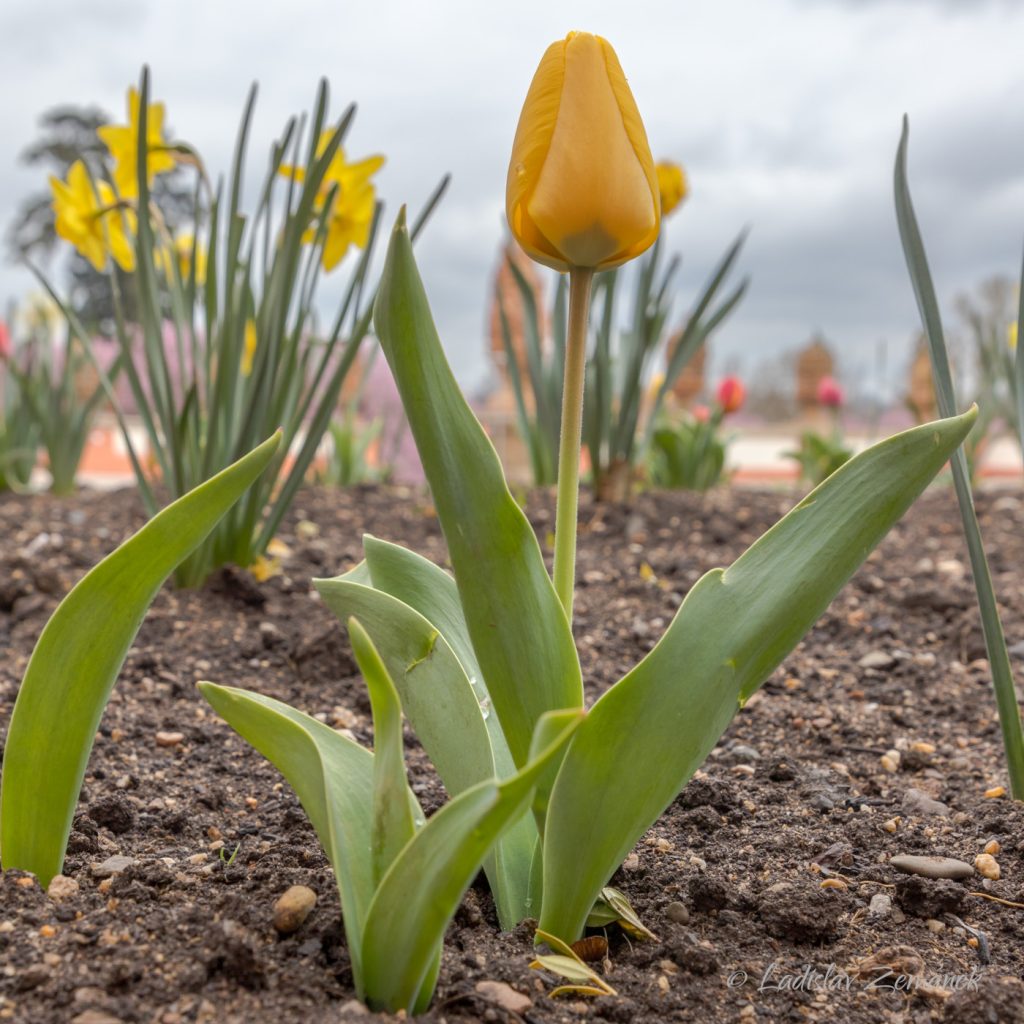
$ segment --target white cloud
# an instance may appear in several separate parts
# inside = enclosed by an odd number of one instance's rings
[[[444,171],[453,172],[453,185],[422,246],[424,273],[443,337],[462,379],[475,383],[484,371],[485,296],[501,234],[505,169],[519,107],[543,47],[572,27],[600,32],[615,44],[646,121],[655,154],[682,159],[693,183],[693,198],[668,227],[672,245],[685,253],[681,310],[739,228],[753,227],[743,265],[754,281],[744,304],[714,343],[718,363],[796,346],[819,327],[835,339],[851,369],[871,358],[877,339],[888,338],[891,352],[904,351],[917,322],[892,215],[891,174],[901,115],[911,114],[911,171],[914,194],[940,288],[946,298],[993,270],[1015,273],[1024,226],[1024,71],[1019,55],[1024,19],[1020,3],[864,2],[793,0],[539,2],[494,6],[464,0],[363,4],[316,1],[288,4],[39,0],[0,13],[0,37],[6,42],[0,93],[0,225],[40,182],[15,157],[34,137],[36,115],[61,101],[96,103],[120,113],[125,89],[146,61],[175,132],[196,145],[212,168],[226,170],[248,83],[261,82],[250,164],[254,182],[269,144],[290,114],[309,106],[320,74],[330,78],[336,113],[352,98],[360,103],[349,152],[389,155],[379,183],[392,215],[401,201],[419,205]],[[0,307],[32,286],[25,271],[0,265]]]

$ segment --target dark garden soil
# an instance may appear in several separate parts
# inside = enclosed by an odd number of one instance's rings
[[[614,877],[660,941],[642,944],[612,929],[606,978],[619,994],[590,1001],[546,997],[554,980],[530,970],[532,929],[500,934],[483,877],[467,895],[449,932],[431,1021],[691,1021],[1024,1022],[1024,807],[984,792],[1006,782],[987,665],[952,492],[936,489],[919,502],[843,592],[804,642],[739,715],[707,763]],[[211,713],[193,688],[200,678],[252,688],[287,701],[370,743],[369,703],[341,628],[311,590],[310,577],[342,573],[358,559],[363,531],[402,542],[439,561],[445,548],[427,499],[416,491],[373,489],[303,492],[281,535],[291,549],[280,575],[258,584],[246,572],[225,572],[199,592],[162,590],[143,626],[99,730],[69,847],[64,898],[55,900],[19,871],[0,874],[0,1019],[45,1024],[328,1022],[372,1019],[356,1004],[333,876],[296,799],[276,771]],[[583,503],[576,632],[591,699],[652,648],[690,586],[708,568],[729,563],[792,503],[792,496],[735,489],[711,495],[647,494],[628,508]],[[143,519],[132,494],[84,494],[72,501],[7,496],[0,503],[0,721],[6,724],[29,653],[61,594]],[[982,495],[980,510],[1011,645],[1024,640],[1024,502],[1016,491]],[[971,862],[994,839],[1002,878],[937,881],[898,874],[887,861],[896,854],[940,854]],[[316,890],[317,906],[297,932],[282,938],[272,926],[274,902],[294,883]],[[443,802],[443,790],[412,735],[407,742],[414,788],[429,814]],[[530,516],[545,547],[552,524],[552,497],[540,493],[529,500]],[[502,1004],[512,993],[498,981],[527,996],[517,1015]],[[638,761],[622,771],[656,771]]]

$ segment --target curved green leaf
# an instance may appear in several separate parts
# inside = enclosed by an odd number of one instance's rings
[[[479,683],[474,686],[444,634],[421,613],[390,594],[372,588],[367,563],[362,563],[342,578],[313,581],[325,604],[343,621],[355,615],[373,641],[400,695],[403,710],[452,797],[485,780],[510,776],[515,770],[495,715],[486,714],[486,692]],[[512,928],[529,910],[529,867],[538,837],[532,818],[524,817],[506,831],[485,863],[502,928]],[[376,555],[392,556],[393,564],[406,554],[405,567],[413,576],[419,567],[433,581],[437,572],[454,588],[454,582],[441,569],[401,548],[376,542]],[[415,599],[420,589],[413,580],[407,591]]]
[[[364,999],[363,970],[361,958],[363,927],[375,888],[374,866],[370,840],[374,813],[374,758],[370,752],[315,719],[267,696],[205,682],[198,684],[204,697],[235,731],[278,768],[295,791],[314,828],[336,875],[357,994]]]
[[[355,617],[349,617],[347,627],[356,661],[366,683],[371,702],[374,736],[374,811],[371,835],[374,881],[379,882],[397,855],[415,833],[416,823],[405,767],[402,731],[402,713],[400,700],[392,680],[369,636]]]
[[[46,625],[33,652],[13,710],[4,753],[0,808],[0,854],[5,869],[16,868],[34,872],[44,886],[61,870],[70,827],[97,726],[123,661],[149,606],[167,576],[200,545],[224,515],[267,466],[279,445],[280,431],[249,454],[167,507],[90,571],[66,596]]]
[[[380,884],[367,915],[362,954],[366,990],[373,1005],[392,1010],[404,1008],[415,1013],[425,1010],[431,993],[424,986],[437,949],[462,896],[482,864],[486,854],[503,830],[526,810],[536,782],[548,764],[558,756],[586,714],[580,709],[548,746],[513,777],[501,782],[484,782],[462,793],[436,813],[407,845]],[[537,727],[544,728],[543,716]]]
[[[462,604],[476,655],[516,765],[526,763],[534,725],[545,711],[582,705],[582,684],[579,663],[568,622],[546,570],[533,529],[508,490],[495,450],[460,392],[442,351],[415,262],[403,212],[393,233],[375,307],[375,325],[403,403],[446,538]]]
[[[600,890],[644,831],[653,823],[712,749],[741,703],[755,691],[826,609],[833,597],[961,443],[975,420],[976,409],[963,415],[918,427],[887,439],[850,460],[810,494],[726,570],[713,570],[696,583],[656,647],[629,673],[598,700],[570,746],[552,792],[544,841],[544,872],[541,928],[570,941],[578,936]]]

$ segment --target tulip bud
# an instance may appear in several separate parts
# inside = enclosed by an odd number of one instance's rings
[[[617,58],[610,44],[600,36],[574,32],[548,48],[532,81],[517,127],[507,181],[506,208],[511,231],[524,250],[536,261],[563,272],[572,268],[611,269],[643,253],[656,239],[660,225],[660,204],[657,178],[643,123]]]
[[[722,409],[723,413],[728,414],[738,411],[742,406],[745,400],[745,389],[742,383],[737,377],[729,376],[722,380],[717,391],[717,400]]]
[[[817,389],[817,399],[819,404],[826,407],[837,408],[843,405],[845,396],[841,387],[832,377],[826,376],[820,380]]]
[[[10,357],[12,349],[9,331],[5,323],[0,319],[0,361],[4,361]]]

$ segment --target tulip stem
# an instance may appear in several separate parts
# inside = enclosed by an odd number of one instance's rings
[[[553,579],[555,588],[571,627],[573,615],[580,457],[587,331],[593,270],[576,268],[570,271],[569,306],[558,467]]]

